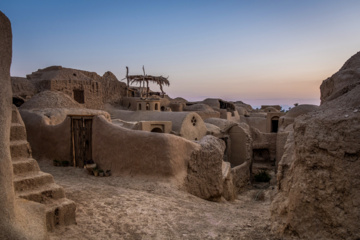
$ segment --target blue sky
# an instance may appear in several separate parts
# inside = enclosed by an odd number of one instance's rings
[[[107,71],[111,71],[121,80],[125,75],[125,66],[129,66],[130,74],[141,74],[143,64],[148,74],[168,76],[172,86],[164,89],[171,97],[181,96],[189,100],[199,100],[209,97],[218,97],[228,100],[241,100],[256,106],[263,104],[274,104],[291,105],[296,102],[318,104],[320,95],[319,87],[322,81],[337,71],[345,61],[359,50],[360,42],[360,33],[358,29],[360,21],[360,1],[239,1],[169,1],[94,1],[90,0],[56,1],[35,1],[1,0],[0,9],[11,19],[13,31],[13,60],[11,72],[12,76],[23,76],[44,67],[55,65],[97,72],[100,76]]]

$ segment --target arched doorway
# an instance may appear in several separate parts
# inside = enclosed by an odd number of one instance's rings
[[[277,133],[278,131],[279,117],[276,116],[272,118],[271,121],[271,132],[273,133]]]
[[[163,133],[163,130],[160,128],[156,127],[152,129],[151,132],[158,133]]]

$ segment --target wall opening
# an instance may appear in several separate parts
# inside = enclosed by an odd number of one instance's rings
[[[262,149],[253,149],[253,161],[256,162],[267,162],[271,161],[270,157],[270,153],[268,149],[264,148]]]
[[[25,101],[23,99],[16,97],[14,97],[12,98],[13,102],[12,100],[13,104],[17,107],[20,107]]]
[[[160,128],[156,127],[152,129],[151,132],[158,133],[163,133],[163,130]]]
[[[146,110],[150,110],[150,104],[148,103],[146,103]]]
[[[158,104],[156,102],[155,106],[155,110],[158,110]]]
[[[192,125],[195,126],[196,126],[196,123],[197,121],[194,115],[191,120]]]
[[[82,104],[85,103],[84,98],[84,90],[73,90],[73,92],[74,100],[77,101],[77,102]]]
[[[271,131],[272,133],[276,133],[278,132],[279,118],[277,117],[273,117],[271,120]]]
[[[141,103],[139,103],[138,106],[138,110],[141,110]]]
[[[163,106],[161,106],[161,111],[165,111],[165,107]]]

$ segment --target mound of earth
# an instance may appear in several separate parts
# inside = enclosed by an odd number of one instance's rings
[[[184,111],[197,111],[212,112],[214,111],[211,107],[205,104],[202,104],[198,103],[200,104],[189,105],[191,106],[186,106],[184,109]]]
[[[82,105],[78,103],[69,96],[61,92],[55,91],[43,91],[34,96],[29,100],[21,106],[21,109],[34,109],[55,108],[83,108],[83,106]]]

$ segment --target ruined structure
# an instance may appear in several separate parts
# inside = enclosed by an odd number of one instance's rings
[[[322,105],[317,109],[295,119],[293,129],[288,135],[284,153],[278,167],[277,184],[278,192],[272,204],[273,231],[277,234],[285,237],[294,236],[305,239],[360,239],[359,221],[360,217],[360,196],[359,177],[360,167],[359,163],[360,155],[360,108],[360,53],[357,53],[347,61],[339,71],[322,83],[321,88]]]
[[[122,96],[126,96],[126,88],[125,84],[117,80],[114,74],[110,72],[106,72],[102,77],[93,72],[84,71],[68,68],[64,68],[60,66],[51,66],[37,71],[27,75],[26,79],[20,78],[12,78],[12,88],[17,91],[13,96],[14,100],[22,99],[25,103],[26,100],[36,93],[41,92],[46,90],[63,92],[72,98],[77,102],[87,108],[96,109],[102,109],[104,103],[121,103]]]

